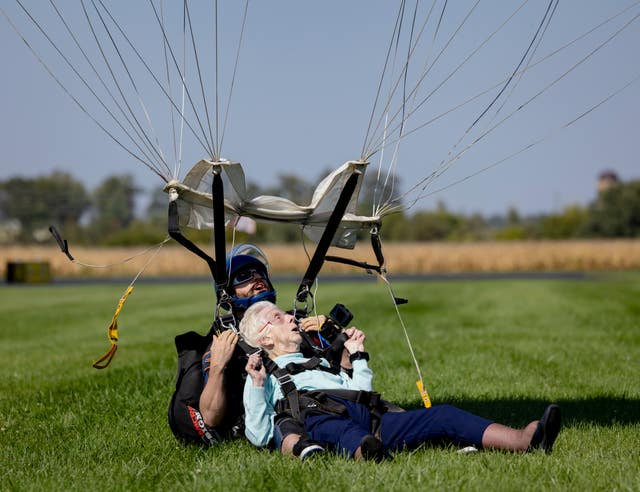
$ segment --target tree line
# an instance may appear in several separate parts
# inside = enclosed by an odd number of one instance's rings
[[[94,189],[88,190],[84,184],[66,172],[57,172],[33,178],[13,177],[0,182],[0,243],[42,243],[50,240],[48,226],[54,224],[67,239],[76,243],[91,245],[126,245],[159,243],[166,235],[167,211],[167,195],[159,189],[148,196],[146,209],[136,213],[136,203],[144,191],[138,187],[131,175],[116,175],[108,177]],[[514,207],[501,215],[486,217],[480,214],[463,215],[452,212],[442,202],[433,210],[421,210],[411,213],[399,212],[384,218],[382,234],[386,241],[450,241],[640,237],[640,180],[617,183],[601,192],[588,205],[570,205],[560,212],[533,216],[522,216]],[[309,203],[316,183],[295,175],[284,174],[279,176],[276,185],[262,188],[252,183],[248,184],[250,193],[283,196],[299,204]],[[256,243],[300,241],[299,227],[283,224],[257,224],[256,233],[249,238]],[[364,181],[360,195],[360,213],[369,215],[376,191],[374,179],[372,175]],[[185,231],[194,241],[209,242],[210,231]],[[240,233],[236,240],[248,240],[246,233]]]

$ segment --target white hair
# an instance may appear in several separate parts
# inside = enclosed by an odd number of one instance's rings
[[[260,336],[258,332],[265,322],[262,317],[262,313],[265,309],[270,308],[276,305],[268,301],[260,301],[250,306],[245,313],[239,325],[240,333],[248,344],[255,347],[260,347],[259,340]]]

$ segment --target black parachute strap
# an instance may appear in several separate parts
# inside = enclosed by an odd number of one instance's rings
[[[381,274],[386,270],[384,266],[385,260],[384,256],[382,252],[382,247],[379,235],[379,231],[377,226],[371,229],[370,235],[372,248],[378,262]]]
[[[214,277],[216,284],[216,291],[219,300],[221,296],[221,291],[226,291],[228,281],[226,267],[226,247],[225,228],[224,205],[224,193],[223,184],[219,168],[214,168],[213,173],[212,191],[213,207],[214,237],[214,247],[216,262],[217,262]]]
[[[325,259],[327,261],[344,264],[360,268],[370,272],[373,271],[380,273],[382,272],[382,267],[370,264],[363,261],[359,261],[347,258],[340,257],[328,255]]]
[[[58,244],[61,250],[71,261],[75,261],[74,257],[70,253],[68,248],[68,244],[67,240],[62,238],[57,230],[52,224],[49,228],[50,232]]]
[[[169,204],[168,215],[168,235],[190,251],[206,261],[213,277],[215,281],[216,271],[216,262],[206,253],[191,241],[182,235],[179,224],[179,218],[177,202],[172,200]]]
[[[305,302],[310,292],[310,289],[322,267],[327,252],[333,240],[340,223],[357,185],[358,178],[361,173],[360,171],[354,171],[345,184],[327,224],[308,267],[300,284],[296,296],[296,300],[301,303]]]
[[[292,362],[286,365],[285,368],[291,375],[295,375],[308,370],[318,370],[334,374],[338,374],[341,370],[334,368],[325,366],[321,364],[321,359],[318,357],[313,357],[303,363],[298,363]]]

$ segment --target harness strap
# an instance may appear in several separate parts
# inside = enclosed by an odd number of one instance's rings
[[[318,357],[313,357],[303,363],[299,363],[291,362],[285,366],[286,371],[291,375],[295,375],[308,370],[318,370],[334,374],[338,374],[341,370],[334,368],[325,366],[321,364],[321,359]]]
[[[296,298],[300,303],[305,302],[312,286],[324,262],[326,254],[333,241],[336,232],[357,185],[359,176],[362,173],[356,170],[347,180],[342,190],[335,207],[330,217],[312,258],[297,291]]]
[[[168,235],[190,251],[206,261],[213,277],[215,280],[216,274],[216,262],[206,253],[191,241],[182,235],[179,224],[179,218],[177,202],[173,201],[169,203],[168,216]]]

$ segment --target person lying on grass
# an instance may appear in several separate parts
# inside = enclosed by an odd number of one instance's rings
[[[245,359],[236,350],[238,336],[231,330],[226,330],[218,335],[214,335],[212,342],[203,358],[203,377],[205,384],[199,400],[199,410],[208,429],[221,437],[234,435],[233,428],[242,427],[242,390],[244,383],[244,374]],[[226,268],[233,294],[231,301],[232,311],[236,319],[240,320],[248,306],[263,299],[275,301],[276,294],[268,275],[268,265],[263,253],[254,245],[246,244],[237,246],[228,256]],[[279,430],[278,448],[285,454],[292,454],[303,459],[311,453],[322,451],[322,447],[309,439],[304,432],[304,427],[290,425]],[[321,315],[303,319],[301,323],[305,330],[316,330],[325,321],[326,317]],[[233,253],[240,250],[240,254]]]
[[[353,370],[351,378],[344,372],[337,374],[315,368],[300,372],[292,376],[299,393],[301,422],[312,439],[335,449],[339,454],[359,459],[381,459],[390,451],[414,448],[424,443],[451,442],[461,446],[473,446],[477,448],[519,451],[538,449],[550,452],[560,429],[560,409],[555,403],[548,406],[542,418],[531,422],[523,429],[515,429],[472,414],[449,405],[441,405],[410,411],[384,411],[372,392],[372,371],[367,364],[368,356],[364,350],[365,333],[351,326],[347,331],[349,338],[345,344]],[[265,351],[281,368],[293,362],[302,363],[307,360],[299,351],[301,338],[295,318],[284,312],[273,303],[264,301],[254,304],[246,312],[240,324],[240,332],[248,343]],[[255,446],[266,446],[273,434],[276,409],[288,411],[291,416],[297,414],[285,401],[277,380],[272,376],[268,377],[257,353],[249,357],[246,367],[248,376],[244,387],[245,435]],[[366,405],[352,400],[367,401],[366,394],[373,395]]]

